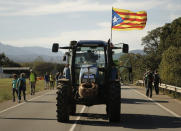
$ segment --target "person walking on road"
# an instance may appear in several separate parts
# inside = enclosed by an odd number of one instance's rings
[[[148,71],[146,68],[146,70],[143,77],[143,82],[145,89],[147,85],[146,81],[147,83],[147,78],[146,80]]]
[[[30,80],[31,93],[31,95],[34,95],[35,93],[35,88],[36,82],[37,78],[36,80],[36,76],[35,72],[33,72],[32,68],[30,71],[29,82]]]
[[[55,80],[56,78],[56,86],[57,88],[58,84],[59,77],[61,73],[59,72],[57,72],[56,75]]]
[[[152,87],[153,79],[153,75],[151,71],[150,70],[147,72],[146,81],[146,96],[151,98],[152,96]]]
[[[161,80],[159,75],[157,71],[158,70],[155,70],[154,74],[153,78],[154,76],[154,86],[156,94],[157,96],[159,93],[159,82],[161,85]]]
[[[17,87],[18,79],[17,74],[13,74],[12,88],[13,102],[15,102],[15,93],[18,97],[18,92]]]
[[[26,101],[26,82],[25,75],[26,74],[22,73],[21,72],[20,77],[17,82],[18,88],[18,103],[20,103],[21,99],[21,92],[23,92],[24,101]]]
[[[69,64],[66,64],[63,71],[63,77],[70,80],[70,71]]]
[[[44,89],[47,90],[45,89],[49,89],[49,80],[50,82],[49,76],[47,71],[45,75],[44,74],[45,87]]]
[[[49,77],[50,77],[50,89],[54,89],[55,82],[55,78],[53,74],[51,73]]]

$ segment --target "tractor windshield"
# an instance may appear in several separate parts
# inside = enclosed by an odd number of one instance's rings
[[[105,67],[105,62],[104,47],[78,47],[76,51],[76,55],[75,62],[76,67],[82,67],[84,65],[95,65],[97,67]]]

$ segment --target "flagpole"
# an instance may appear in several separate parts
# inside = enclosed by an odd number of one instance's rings
[[[111,35],[110,42],[112,42],[112,15],[111,18]],[[113,12],[113,8],[112,6],[112,10]]]

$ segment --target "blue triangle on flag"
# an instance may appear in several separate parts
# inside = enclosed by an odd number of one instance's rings
[[[112,11],[112,27],[116,25],[121,23],[122,21],[123,23],[123,19],[113,10]]]

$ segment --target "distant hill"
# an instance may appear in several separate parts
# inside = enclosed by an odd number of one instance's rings
[[[139,54],[144,55],[144,51],[139,49],[135,50],[132,50],[128,52],[130,53]]]
[[[58,62],[58,64],[61,60],[61,56],[63,55],[62,52],[59,51],[58,53],[52,53],[51,50],[52,49],[40,47],[18,47],[7,45],[0,43],[0,53],[5,53],[6,56],[10,59],[16,62],[31,62],[37,59],[39,59],[49,62]]]
[[[58,53],[52,53],[51,49],[47,48],[39,47],[18,47],[7,45],[0,43],[0,53],[5,53],[6,56],[10,59],[16,62],[31,62],[37,59],[38,60],[42,60],[49,62],[54,62],[58,63],[61,62],[63,54],[63,53],[59,51]],[[145,51],[137,49],[139,50],[132,50],[128,52],[130,53],[140,54],[142,55],[145,53],[143,52]],[[113,57],[118,57],[121,55],[119,54],[118,54]],[[121,54],[122,56],[122,53]]]

